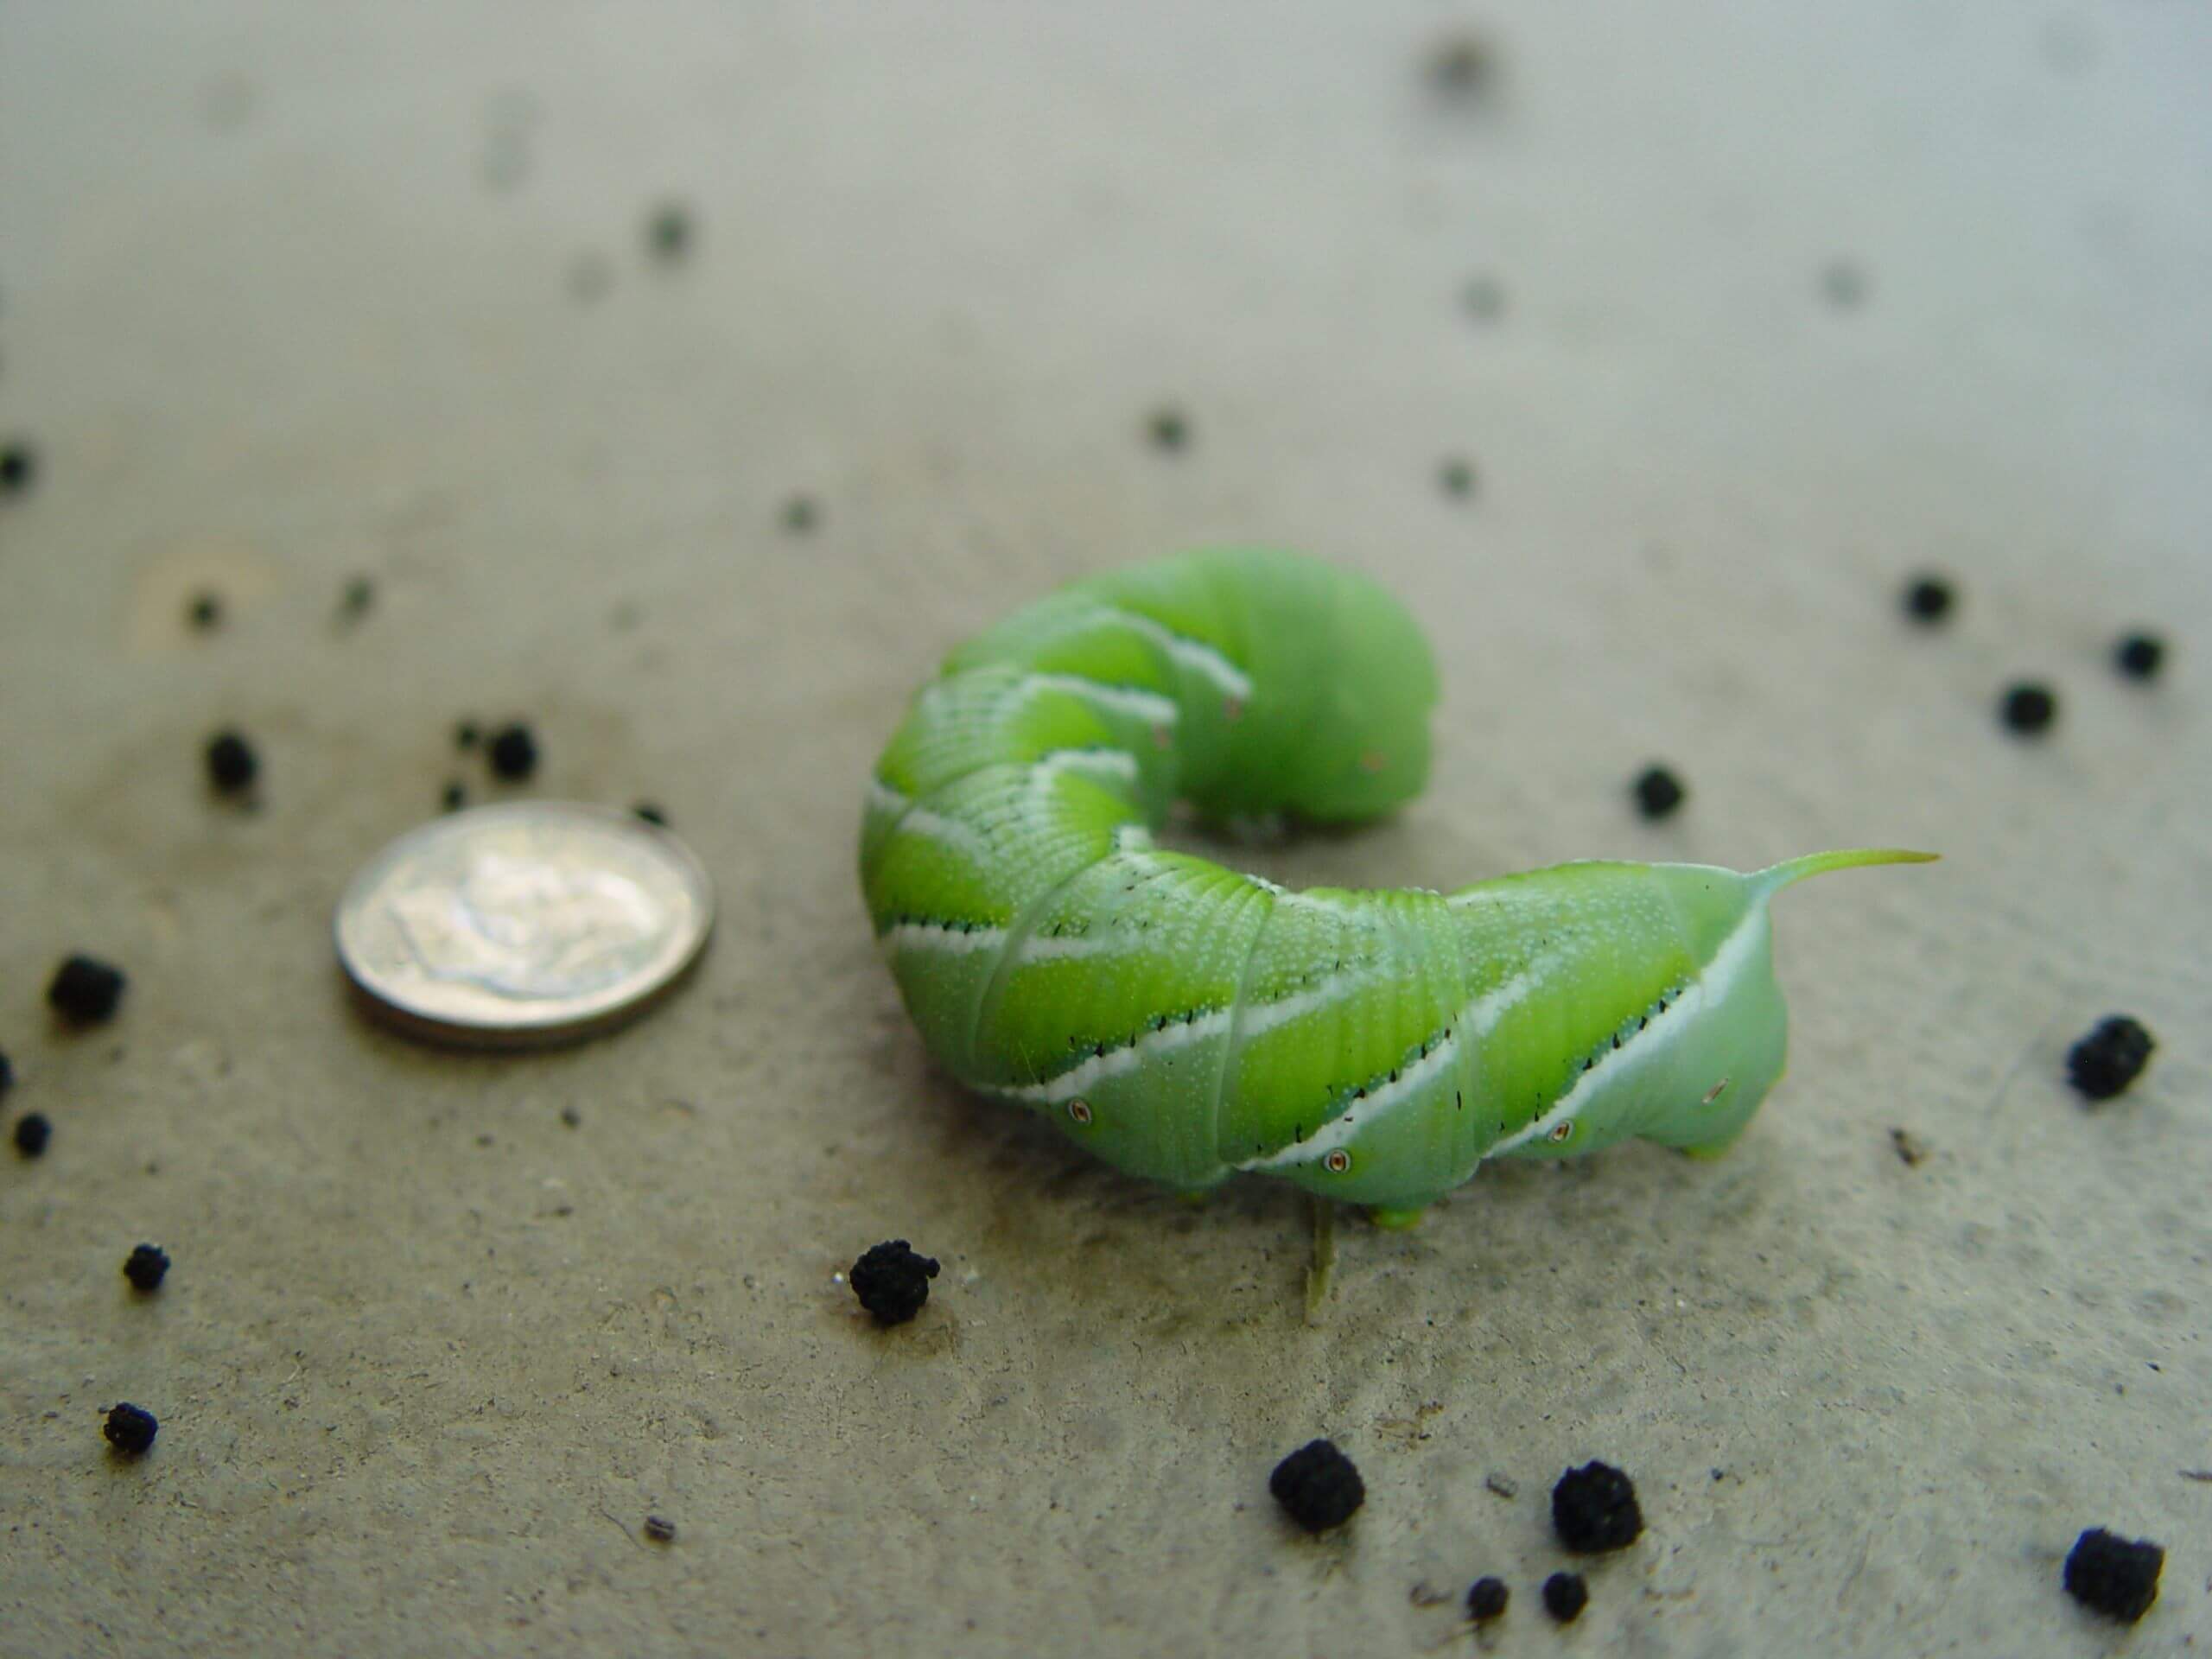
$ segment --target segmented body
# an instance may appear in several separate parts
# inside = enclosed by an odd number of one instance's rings
[[[1435,671],[1420,631],[1396,601],[1357,574],[1287,553],[1226,549],[1119,569],[1047,598],[952,653],[885,751],[868,791],[861,861],[866,902],[906,1007],[936,1061],[970,1087],[1041,1111],[1079,1143],[1124,1170],[1191,1190],[1251,1170],[1397,1215],[1412,1211],[1465,1180],[1485,1157],[1565,1155],[1634,1135],[1706,1153],[1732,1142],[1783,1068],[1787,1021],[1772,970],[1766,901],[1782,885],[1823,869],[1925,856],[1890,851],[1823,854],[1750,875],[1707,866],[1580,862],[1454,891],[1288,889],[1155,844],[1152,834],[1179,798],[1217,818],[1274,812],[1339,823],[1374,817],[1417,793],[1426,779]]]

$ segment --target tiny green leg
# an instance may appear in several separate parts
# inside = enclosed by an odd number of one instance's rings
[[[1332,1288],[1336,1255],[1334,1217],[1336,1206],[1331,1202],[1309,1194],[1307,1199],[1313,1230],[1313,1257],[1306,1274],[1305,1319],[1308,1326],[1323,1324],[1322,1313]]]

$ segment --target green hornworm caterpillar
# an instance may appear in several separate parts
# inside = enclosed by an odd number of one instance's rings
[[[1784,1067],[1786,1014],[1771,966],[1768,905],[1782,887],[1826,870],[1929,858],[1897,849],[1818,853],[1748,874],[1707,866],[1583,861],[1487,881],[1457,891],[1287,889],[1154,844],[1152,833],[1179,799],[1216,820],[1274,812],[1335,823],[1373,817],[1414,796],[1426,779],[1436,675],[1427,645],[1406,610],[1365,577],[1277,550],[1224,549],[1120,569],[1046,597],[957,650],[916,697],[868,788],[861,878],[878,939],[928,1051],[952,1076],[976,1090],[1040,1110],[1075,1141],[1122,1170],[1192,1190],[1255,1170],[1403,1223],[1492,1157],[1571,1155],[1635,1135],[1705,1154],[1732,1143]]]

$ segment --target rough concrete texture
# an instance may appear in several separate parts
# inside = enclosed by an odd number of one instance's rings
[[[1514,1593],[1489,1652],[1672,1655],[2177,1652],[2207,1638],[2212,1465],[2207,1176],[2212,466],[2212,22],[2183,5],[1595,6],[346,5],[15,5],[0,21],[0,428],[38,444],[35,487],[0,503],[0,1039],[54,1138],[42,1161],[0,1157],[0,1649],[10,1654],[1404,1654],[1452,1650],[1468,1581],[1497,1573]],[[933,1080],[870,946],[852,874],[861,781],[912,688],[962,635],[1078,572],[1224,537],[1288,542],[1374,571],[1430,621],[1447,681],[1433,791],[1376,833],[1243,854],[1278,880],[1441,885],[1581,855],[1758,862],[1832,844],[1925,844],[1947,862],[1828,879],[1780,904],[1795,1068],[1732,1158],[1704,1165],[1647,1148],[1484,1174],[1408,1236],[1344,1219],[1334,1299],[1305,1324],[1303,1205],[1255,1183],[1193,1208],[1082,1162],[1048,1131]],[[689,991],[620,1037],[538,1058],[454,1058],[365,1029],[341,996],[327,928],[349,872],[463,775],[450,726],[514,713],[538,728],[543,796],[662,803],[721,883],[720,938]],[[1551,1480],[1593,1456],[1634,1475],[1648,1531],[1590,1569],[1590,1609],[1565,1637],[1542,1617]],[[2169,1545],[2163,1597],[2132,1633],[2066,1601],[2060,1560],[2089,1525]],[[1272,1464],[1318,1433],[1356,1457],[1370,1497],[1341,1535],[1294,1536],[1266,1496]],[[907,1236],[946,1264],[915,1324],[876,1331],[835,1275],[884,1236]],[[2063,1081],[2069,1039],[2120,1009],[2160,1039],[2145,1082],[2094,1112]],[[45,977],[74,948],[128,968],[121,1017],[74,1040],[48,1027]],[[233,722],[262,750],[261,810],[209,799],[199,747]],[[1998,728],[1999,690],[2024,675],[2056,687],[2061,718],[2034,744]],[[2109,639],[2147,620],[2175,643],[2155,688],[2111,673]],[[1491,71],[1457,93],[1423,73],[1437,41],[1475,22]],[[1958,582],[1950,627],[1905,625],[1897,591],[1923,565]],[[126,1399],[162,1419],[149,1459],[111,1460],[99,1414]],[[1656,758],[1692,790],[1675,820],[1643,824],[1625,789]],[[695,214],[687,257],[657,264],[644,226],[666,199]],[[142,1238],[175,1257],[158,1296],[134,1300],[118,1269]],[[1163,455],[1142,430],[1162,403],[1186,411],[1189,446]],[[202,585],[227,607],[213,633],[183,621]],[[1485,321],[1461,296],[1488,272],[1504,304]],[[1465,500],[1437,487],[1456,454],[1478,469]]]

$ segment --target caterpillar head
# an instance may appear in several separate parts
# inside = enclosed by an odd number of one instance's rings
[[[1430,710],[1434,701],[1433,674],[1425,646],[1416,640],[1395,651],[1380,639],[1372,646],[1378,661],[1337,678],[1324,696],[1309,739],[1301,745],[1285,791],[1291,810],[1300,816],[1323,823],[1355,822],[1379,816],[1417,795],[1426,785],[1431,758]]]

